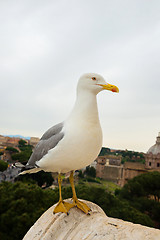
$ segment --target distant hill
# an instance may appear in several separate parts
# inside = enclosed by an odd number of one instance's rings
[[[9,137],[13,138],[12,137],[16,138],[20,138],[30,140],[30,137],[25,137],[21,135],[2,135],[8,137]]]

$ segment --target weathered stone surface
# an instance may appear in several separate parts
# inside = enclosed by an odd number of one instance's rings
[[[135,224],[121,220],[107,217],[101,208],[95,204],[87,201],[82,200],[93,210],[89,216],[85,214],[75,207],[69,210],[69,215],[62,213],[58,213],[53,216],[53,210],[55,205],[48,209],[37,221],[31,228],[22,240],[87,240],[144,240],[160,240],[160,230],[143,226],[138,224]],[[71,200],[66,200],[69,202]]]

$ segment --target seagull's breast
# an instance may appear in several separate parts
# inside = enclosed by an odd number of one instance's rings
[[[66,172],[83,168],[91,163],[95,160],[101,149],[102,145],[102,132],[99,120],[97,106],[96,96],[88,92],[82,92],[78,97],[75,106],[68,119],[64,122],[64,126],[62,130],[64,134],[63,139],[59,142],[55,148],[49,150],[49,152],[36,164],[45,170],[56,172]]]
[[[64,137],[55,148],[50,150],[46,156],[40,160],[38,165],[43,168],[46,168],[51,171],[56,172],[68,172],[68,171],[80,169],[88,165],[94,161],[98,155],[101,149],[102,145],[102,131],[99,122],[95,123],[84,122],[82,121],[72,122],[68,121],[64,126]]]

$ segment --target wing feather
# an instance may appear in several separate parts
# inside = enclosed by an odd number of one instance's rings
[[[51,128],[45,132],[40,140],[36,146],[33,153],[32,154],[27,164],[28,167],[35,167],[35,163],[40,160],[43,156],[47,154],[49,150],[54,148],[64,136],[64,135],[63,131],[62,133],[63,123],[59,123]]]

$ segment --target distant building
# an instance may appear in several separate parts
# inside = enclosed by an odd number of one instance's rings
[[[104,156],[100,156],[96,159],[97,163],[96,168],[96,177],[102,178],[107,180],[112,181],[118,184],[120,184],[120,182],[122,178],[122,172],[121,160],[121,156],[111,155],[106,155]]]
[[[128,180],[140,174],[147,172],[147,169],[145,169],[145,164],[143,164],[135,162],[125,162],[122,166],[120,156],[116,156],[118,157],[113,161],[113,159],[109,159],[108,156],[104,156],[103,158],[102,156],[97,158],[96,177],[99,177],[106,180],[114,182],[119,185],[122,186],[127,183]]]
[[[145,168],[145,164],[140,163],[136,162],[125,162],[123,166],[123,171],[121,183],[122,186],[128,182],[128,180],[133,178],[139,175],[147,172],[147,169]]]
[[[0,148],[9,147],[17,147],[19,142],[20,138],[16,138],[12,137],[11,139],[11,137],[7,137],[0,135]]]
[[[31,146],[32,145],[34,148],[36,146],[40,139],[36,137],[31,137],[29,142]]]
[[[160,171],[160,133],[159,133],[156,140],[156,143],[151,147],[149,149],[145,155],[145,164],[143,164],[135,162],[126,162],[123,167],[124,167],[123,182],[124,180],[123,184],[125,184],[128,180],[133,178],[134,177],[143,173],[149,172],[152,171]]]
[[[12,162],[12,159],[10,151],[6,150],[5,150],[2,156],[2,160],[6,162]]]
[[[19,141],[23,138],[16,137],[12,137],[4,136],[0,135],[0,152],[4,152],[4,150],[8,147],[12,147],[17,149],[18,150],[19,150],[18,145],[19,145]],[[29,144],[33,146],[34,147],[36,146],[40,139],[36,137],[31,137],[30,140],[24,139],[22,140],[26,141],[26,144]]]
[[[0,149],[2,149],[2,150],[6,148],[6,147],[10,147],[17,148],[19,143],[20,138],[8,137],[7,137],[0,135]]]
[[[128,182],[128,180],[133,178],[141,174],[145,173],[149,171],[160,171],[160,133],[159,133],[155,144],[150,148],[149,149],[145,155],[145,164],[140,163],[136,162],[125,162],[122,166],[121,164],[121,160],[119,156],[111,155],[101,156],[97,158],[96,175],[96,177],[99,177],[107,180],[112,181],[122,186]]]
[[[156,142],[152,147],[150,147],[146,154],[145,159],[145,165],[146,169],[154,170],[159,171],[160,171],[160,132],[157,137]]]

